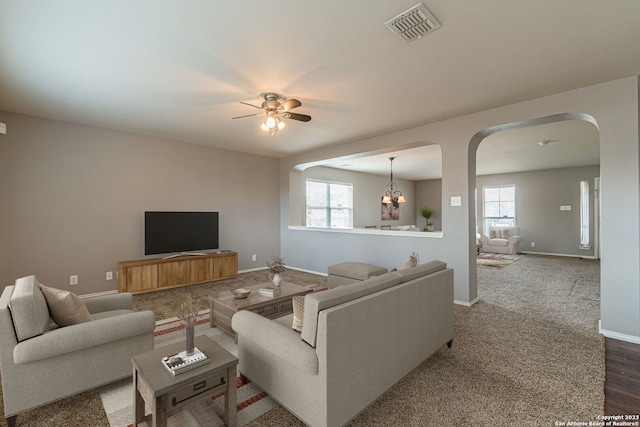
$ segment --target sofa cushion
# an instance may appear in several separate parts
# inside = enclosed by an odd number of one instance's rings
[[[337,264],[328,267],[328,274],[360,280],[366,280],[373,276],[378,276],[387,273],[388,270],[386,268],[370,264],[358,262],[346,262]]]
[[[494,239],[490,239],[488,243],[491,246],[500,246],[507,247],[508,245],[508,241],[507,239],[499,238],[492,238]]]
[[[76,295],[70,292],[41,285],[40,286],[48,304],[51,317],[55,323],[62,327],[80,323],[88,322],[92,320],[91,316],[82,300]]]
[[[292,329],[301,333],[303,324],[304,302],[304,296],[292,296],[293,316]]]
[[[40,335],[49,330],[50,318],[49,312],[45,298],[40,289],[38,281],[35,276],[28,276],[16,280],[9,302],[9,306],[16,335],[18,341],[22,341]]]
[[[396,273],[387,273],[383,275],[374,277],[367,280],[345,286],[330,289],[323,292],[316,292],[305,295],[304,300],[304,305],[303,322],[301,336],[304,341],[314,347],[316,344],[318,315],[320,311],[361,297],[396,285],[400,283],[401,279]]]
[[[395,275],[399,277],[402,283],[406,282],[425,275],[431,274],[437,271],[446,269],[447,264],[441,261],[433,260],[428,262],[409,269],[403,269],[390,273]]]

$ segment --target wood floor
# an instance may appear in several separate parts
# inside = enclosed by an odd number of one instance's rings
[[[609,338],[605,338],[605,362],[606,366],[605,389],[605,415],[639,414],[640,410],[640,345],[626,342]]]

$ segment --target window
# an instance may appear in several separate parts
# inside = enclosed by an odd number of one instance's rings
[[[483,187],[484,197],[484,234],[488,235],[489,226],[516,226],[515,191],[515,185],[507,185],[505,186]]]
[[[353,228],[353,188],[352,184],[340,183],[307,179],[306,182],[306,227],[333,228]]]
[[[585,180],[580,182],[580,247],[584,249],[590,249],[590,224],[589,207],[590,203],[589,198],[589,182]]]

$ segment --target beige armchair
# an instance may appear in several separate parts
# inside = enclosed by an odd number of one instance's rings
[[[519,227],[493,226],[489,228],[489,236],[483,235],[480,238],[481,246],[480,250],[483,252],[510,254],[516,254],[520,252],[520,245],[521,239],[519,231]]]
[[[132,310],[132,294],[123,293],[84,299],[83,313],[91,318],[84,322],[61,327],[51,321],[49,306],[34,275],[16,280],[15,285],[5,287],[0,300],[0,364],[5,417],[9,427],[15,426],[17,415],[22,412],[132,375],[132,356],[152,349],[155,317],[152,311],[136,312]]]

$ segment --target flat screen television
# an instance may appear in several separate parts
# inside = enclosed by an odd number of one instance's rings
[[[146,211],[144,224],[145,234],[145,255],[192,252],[215,249],[219,249],[219,212],[178,212],[156,211]]]

